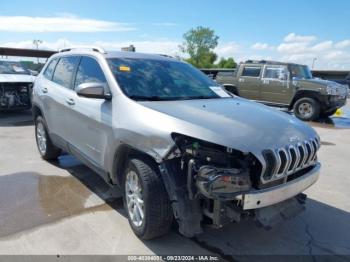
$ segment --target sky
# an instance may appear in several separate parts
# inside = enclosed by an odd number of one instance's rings
[[[182,42],[183,34],[194,27],[203,26],[213,29],[219,37],[219,44],[215,51],[221,57],[232,57],[239,62],[248,59],[269,59],[302,63],[311,66],[314,60],[315,69],[350,69],[350,0],[344,0],[259,0],[146,0],[100,0],[96,1],[40,0],[22,1],[2,1],[0,12],[0,46],[34,48],[33,39],[43,40],[39,47],[45,49],[57,49],[73,45],[98,45],[110,50],[118,50],[122,47],[133,44],[139,52],[158,53],[183,56],[178,47]]]

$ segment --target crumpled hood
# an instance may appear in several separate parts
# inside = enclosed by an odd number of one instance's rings
[[[308,139],[315,138],[317,135],[313,129],[301,121],[285,113],[245,99],[237,98],[198,100],[170,101],[162,102],[140,102],[141,105],[175,118],[175,129],[170,131],[198,138],[210,142],[240,150],[244,152],[255,152],[260,154],[262,150],[270,148],[277,148]]]
[[[17,83],[15,82],[27,83],[34,82],[35,78],[35,76],[30,75],[12,74],[0,74],[0,82],[4,83],[7,82],[12,82]]]

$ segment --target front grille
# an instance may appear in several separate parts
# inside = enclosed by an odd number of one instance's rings
[[[265,160],[265,168],[263,172],[262,179],[262,183],[267,183],[281,178],[292,174],[305,168],[309,167],[313,165],[317,162],[317,152],[320,146],[320,142],[318,138],[304,141],[296,144],[271,150],[263,150],[263,156]]]
[[[291,155],[290,165],[288,169],[289,172],[292,171],[295,165],[297,160],[297,156],[296,149],[295,147],[291,147],[290,150],[290,157]]]
[[[272,178],[276,164],[276,159],[273,152],[271,150],[267,150],[263,152],[263,154],[266,164],[266,169],[264,175],[264,179],[268,180]]]

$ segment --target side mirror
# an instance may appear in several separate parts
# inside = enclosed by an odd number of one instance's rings
[[[90,83],[85,83],[78,85],[78,87],[76,89],[77,94],[80,96],[90,98],[96,98],[110,100],[111,98],[111,94],[106,94],[105,91],[105,84],[92,82]]]

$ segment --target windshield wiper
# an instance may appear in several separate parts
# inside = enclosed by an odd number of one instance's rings
[[[161,97],[157,96],[145,96],[135,95],[131,95],[128,97],[134,100],[149,101],[161,101],[162,99]]]
[[[190,96],[188,97],[182,97],[183,100],[190,100],[194,99],[192,100],[199,99],[217,99],[221,97],[206,96]]]
[[[140,101],[168,101],[179,100],[182,98],[180,97],[169,97],[153,96],[144,96],[134,95],[130,95],[129,98]]]
[[[134,95],[130,95],[129,98],[139,101],[167,101],[182,100],[186,100],[205,99],[216,99],[221,97],[202,96],[191,96],[169,97],[151,96],[144,96]]]

